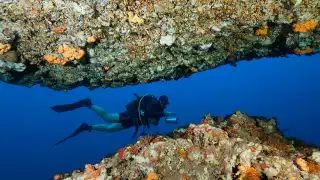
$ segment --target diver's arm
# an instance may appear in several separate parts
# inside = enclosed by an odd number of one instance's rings
[[[148,118],[149,121],[152,125],[157,126],[159,123],[159,118]]]

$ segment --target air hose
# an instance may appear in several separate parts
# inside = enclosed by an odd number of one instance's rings
[[[142,121],[141,114],[141,109],[140,108],[142,100],[146,95],[150,95],[148,93],[144,95],[140,98],[138,106],[139,119],[141,123],[141,125],[145,125],[143,123]],[[144,126],[143,127],[143,133],[144,131]]]

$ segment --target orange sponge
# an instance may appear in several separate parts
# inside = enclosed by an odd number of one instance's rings
[[[297,158],[296,161],[297,165],[299,166],[301,170],[306,171],[312,174],[315,174],[320,175],[320,165],[316,164],[315,162],[311,162],[305,161],[305,160],[301,158]]]
[[[158,175],[154,172],[149,172],[147,176],[146,180],[158,180]]]
[[[298,32],[305,33],[311,30],[315,29],[318,23],[316,21],[312,20],[309,20],[304,23],[300,24],[295,24],[293,25],[294,29],[294,32]]]
[[[85,51],[79,48],[76,48],[63,45],[58,47],[58,53],[59,53],[64,57],[62,58],[58,58],[54,55],[44,55],[44,59],[48,62],[52,64],[56,64],[65,65],[68,61],[75,60],[79,60],[85,55]]]
[[[239,180],[260,180],[260,174],[255,168],[248,166],[241,165],[238,169],[240,170],[241,176],[240,175]]]
[[[0,43],[0,54],[3,54],[7,52],[11,49],[11,45],[9,44],[4,44]]]
[[[266,25],[264,25],[263,28],[257,29],[255,33],[257,34],[255,35],[267,35],[268,33],[268,26]]]
[[[64,46],[59,46],[58,51],[58,53],[62,54],[64,58],[66,58],[70,60],[75,60],[75,59],[79,60],[80,59],[85,55],[85,51],[79,48],[75,48],[63,45]]]

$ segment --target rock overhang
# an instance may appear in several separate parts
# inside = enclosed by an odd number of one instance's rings
[[[237,61],[257,59],[265,57],[282,57],[290,54],[305,55],[311,55],[319,52],[320,48],[320,2],[313,0],[296,1],[292,0],[278,1],[253,0],[249,1],[187,1],[181,0],[171,1],[167,0],[119,1],[98,1],[94,0],[66,1],[57,0],[47,1],[36,1],[31,2],[27,1],[3,1],[0,5],[0,71],[0,78],[3,82],[25,86],[32,86],[37,84],[57,90],[69,90],[83,85],[91,89],[126,86],[165,80],[172,80],[227,64],[236,65]]]

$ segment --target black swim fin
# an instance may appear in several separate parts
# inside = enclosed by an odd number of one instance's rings
[[[62,143],[71,138],[75,136],[76,136],[82,132],[87,131],[89,131],[90,132],[92,127],[90,126],[86,123],[82,123],[70,136],[68,136],[65,138],[59,141],[52,146],[55,146]]]
[[[81,100],[74,103],[68,104],[59,105],[53,106],[50,108],[56,112],[63,112],[72,111],[76,109],[84,107],[89,107],[89,109],[92,105],[91,100],[88,98]]]

